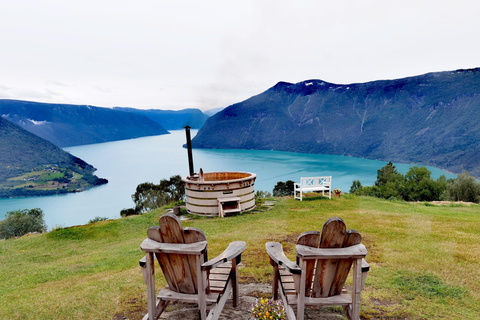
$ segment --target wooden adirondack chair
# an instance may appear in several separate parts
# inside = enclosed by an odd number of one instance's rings
[[[201,320],[213,320],[218,318],[230,293],[232,293],[234,308],[238,303],[238,287],[237,266],[241,259],[241,253],[246,249],[246,243],[242,241],[231,242],[224,252],[212,260],[207,261],[207,243],[205,234],[198,228],[182,228],[180,219],[172,214],[165,214],[160,218],[159,227],[151,227],[147,233],[148,238],[143,241],[140,247],[147,254],[140,261],[145,282],[147,286],[148,306],[148,314],[142,319],[157,320],[170,301],[177,301],[194,303],[198,304]],[[156,256],[168,284],[168,288],[162,289],[156,296],[155,285],[155,275],[154,260]],[[207,317],[207,305],[211,307]]]
[[[273,290],[274,300],[278,299],[279,292],[284,304],[288,320],[303,320],[305,306],[320,305],[338,305],[343,306],[349,319],[359,319],[360,305],[360,293],[363,288],[369,266],[364,259],[367,254],[367,250],[361,242],[361,236],[356,230],[346,230],[345,224],[341,218],[331,218],[323,225],[321,237],[319,231],[311,231],[301,234],[297,240],[296,251],[297,259],[296,263],[289,260],[285,255],[281,244],[277,242],[266,242],[266,250],[270,257],[274,275]],[[347,276],[353,264],[353,287],[351,296],[343,290]],[[294,306],[297,310],[297,317],[295,317]]]

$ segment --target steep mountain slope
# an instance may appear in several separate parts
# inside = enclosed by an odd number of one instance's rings
[[[146,136],[166,134],[168,133],[161,125],[143,116],[99,107],[74,105],[41,103],[24,101],[0,99],[0,116],[45,139],[61,147],[89,144],[136,138]]]
[[[280,82],[263,93],[229,107],[208,119],[191,144],[198,148],[233,148],[278,150],[309,153],[333,154],[436,166],[457,173],[465,169],[480,177],[480,69],[470,69],[450,72],[431,73],[409,78],[345,85],[337,85],[318,80],[310,80],[295,84]]]
[[[107,183],[106,179],[100,179],[93,175],[95,168],[81,159],[68,153],[51,143],[0,117],[0,197],[11,196],[42,195],[46,194],[71,192],[82,188],[86,188],[96,185]],[[42,179],[38,179],[42,175]]]
[[[204,123],[209,116],[205,114],[199,109],[185,109],[176,111],[172,110],[163,110],[153,109],[145,110],[130,108],[115,107],[112,109],[116,110],[128,112],[136,114],[143,115],[160,124],[167,130],[175,130],[182,129],[187,125],[194,129],[200,129]]]

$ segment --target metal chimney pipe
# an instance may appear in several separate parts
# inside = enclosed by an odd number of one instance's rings
[[[188,156],[189,166],[190,177],[193,177],[195,173],[194,172],[193,157],[192,153],[191,138],[190,131],[191,127],[187,125],[188,126],[185,126],[186,137],[187,145]]]

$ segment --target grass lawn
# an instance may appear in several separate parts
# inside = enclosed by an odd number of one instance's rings
[[[480,312],[480,206],[431,206],[420,203],[393,202],[372,198],[346,195],[336,199],[308,198],[301,202],[291,198],[279,199],[273,210],[254,212],[232,217],[208,219],[202,218],[184,222],[183,226],[198,227],[206,233],[209,244],[209,257],[213,257],[223,251],[230,241],[243,240],[247,242],[247,248],[242,256],[243,265],[239,271],[240,283],[272,282],[272,270],[264,246],[267,241],[281,241],[288,257],[294,260],[294,244],[299,233],[310,230],[321,230],[323,224],[329,217],[338,216],[345,220],[347,228],[359,230],[369,252],[367,259],[371,266],[365,289],[362,293],[361,316],[368,319],[479,319]],[[138,263],[143,254],[139,247],[149,227],[157,224],[161,214],[166,211],[162,208],[141,216],[101,222],[84,226],[58,229],[47,234],[30,236],[0,242],[0,319],[112,319],[119,314],[131,319],[141,319],[141,315],[147,311],[146,290]],[[164,280],[157,276],[158,286],[165,286]]]

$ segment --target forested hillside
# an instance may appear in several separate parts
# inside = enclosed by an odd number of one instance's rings
[[[160,124],[144,116],[110,109],[91,106],[43,103],[24,101],[0,99],[0,116],[45,139],[61,147],[99,143],[111,141],[130,139],[147,136],[169,134]]]
[[[0,197],[40,195],[78,191],[96,185],[107,183],[107,179],[100,179],[93,174],[96,169],[81,159],[68,153],[51,143],[0,117]]]
[[[209,118],[193,140],[192,145],[198,148],[229,148],[278,150],[309,153],[334,154],[397,162],[430,165],[458,173],[465,169],[480,177],[480,69],[433,73],[401,79],[344,85],[338,85],[319,80],[310,80],[294,84],[281,82],[261,94],[231,106]]]

